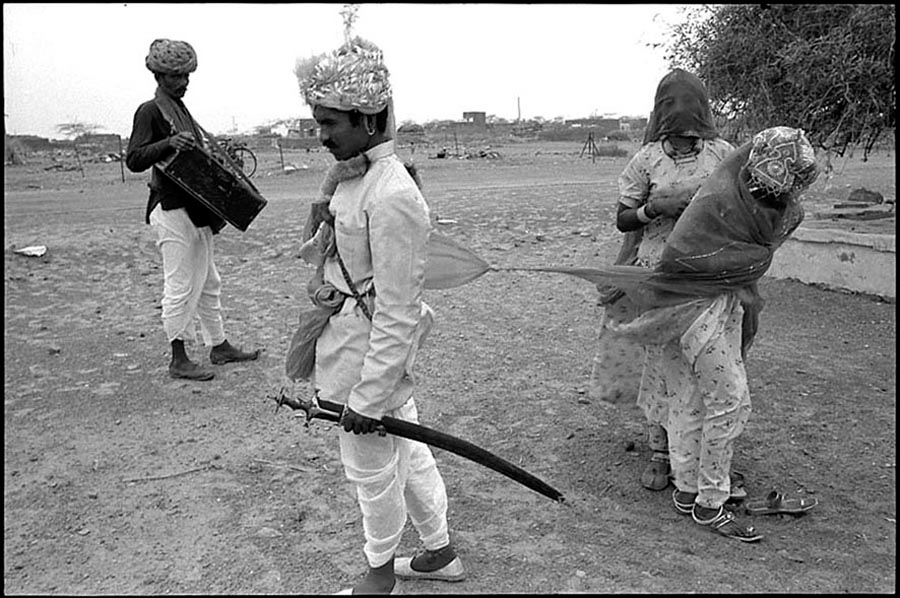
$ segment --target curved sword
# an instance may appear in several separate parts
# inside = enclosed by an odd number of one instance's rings
[[[543,481],[523,469],[488,451],[469,442],[453,436],[427,427],[388,416],[384,416],[380,421],[379,433],[389,433],[396,436],[420,442],[448,451],[494,470],[555,501],[562,503],[565,499],[561,493]],[[304,411],[307,423],[314,418],[321,419],[338,423],[343,409],[343,405],[320,399],[308,400],[288,397],[283,388],[277,397],[267,397],[276,400],[278,407],[287,404],[292,410]]]

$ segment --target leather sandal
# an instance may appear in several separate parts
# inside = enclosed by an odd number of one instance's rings
[[[664,490],[669,484],[671,468],[669,463],[668,452],[654,451],[649,462],[642,473],[641,478],[641,482],[644,487],[651,490],[658,491]]]
[[[693,508],[698,494],[680,491],[676,488],[673,492],[672,497],[674,506],[677,512],[687,515],[692,514]]]
[[[741,473],[733,470],[730,475],[730,495],[726,503],[730,506],[735,506],[740,504],[747,498],[748,494],[744,486],[744,475]]]
[[[773,489],[766,497],[745,502],[744,507],[747,513],[751,515],[785,514],[800,515],[807,512],[813,508],[818,504],[818,499],[813,497],[786,498],[784,494]]]
[[[696,512],[696,508],[691,511],[692,518],[694,522],[701,526],[708,527],[713,531],[725,537],[748,543],[758,541],[762,539],[763,535],[757,532],[753,526],[746,526],[738,522],[732,512],[720,506],[718,512],[714,517],[704,520],[697,517]]]

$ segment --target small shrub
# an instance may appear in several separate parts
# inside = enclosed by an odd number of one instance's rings
[[[629,156],[629,152],[625,149],[620,147],[614,143],[602,144],[597,145],[594,155],[600,157],[625,157]]]
[[[615,130],[608,133],[607,138],[611,141],[630,141],[631,137],[629,133],[625,131],[619,130]]]

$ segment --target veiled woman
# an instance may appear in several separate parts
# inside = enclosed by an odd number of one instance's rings
[[[719,135],[712,117],[706,88],[699,78],[683,69],[674,69],[659,82],[643,145],[630,161],[618,179],[617,227],[626,234],[617,262],[652,268],[659,263],[664,245],[678,218],[702,183],[734,147]],[[644,413],[647,424],[647,437],[651,455],[641,476],[642,486],[652,490],[663,490],[668,486],[670,473],[667,434],[665,429],[667,386],[662,371],[660,348],[654,345],[642,346],[609,332],[608,323],[628,321],[637,315],[634,303],[619,293],[604,293],[601,301],[605,307],[600,336],[592,373],[592,397],[609,402],[632,400],[637,392],[637,403]]]

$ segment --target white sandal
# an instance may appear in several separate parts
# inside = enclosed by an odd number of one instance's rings
[[[395,559],[394,568],[395,575],[401,578],[408,579],[417,579],[453,582],[463,581],[466,575],[461,561],[458,556],[445,566],[433,571],[419,571],[411,568],[411,563],[414,557],[401,557]]]

